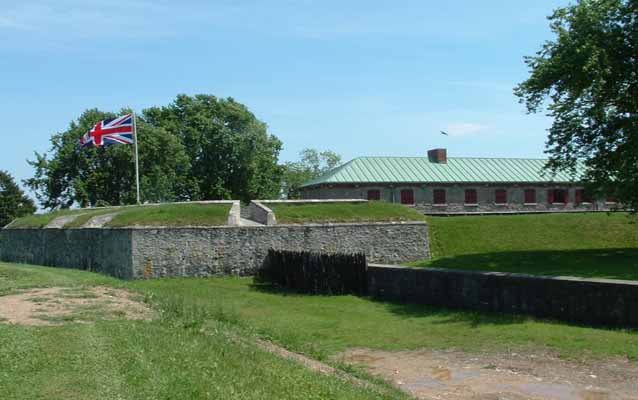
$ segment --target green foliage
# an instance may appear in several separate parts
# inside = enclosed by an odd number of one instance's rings
[[[275,214],[278,223],[289,223],[293,224],[306,223],[351,222],[400,221],[421,221],[425,219],[424,215],[412,208],[403,205],[388,203],[380,201],[372,201],[368,202],[346,203],[343,202],[331,203],[271,203],[267,205]]]
[[[284,164],[283,183],[283,192],[287,198],[292,199],[300,198],[300,188],[303,183],[317,177],[338,166],[341,162],[341,156],[334,152],[329,150],[319,151],[315,149],[306,148],[300,152],[300,156],[301,160],[296,162],[288,162]]]
[[[430,235],[430,247],[435,258],[418,262],[413,265],[433,267],[527,273],[533,274],[638,280],[638,221],[624,213],[572,213],[560,214],[497,216],[429,217]]]
[[[28,215],[33,214],[36,210],[34,203],[30,198],[28,198],[15,182],[13,178],[8,172],[0,170],[0,229],[11,222],[16,218],[22,217]]]
[[[604,196],[609,194],[634,210],[638,209],[638,3],[634,0],[580,0],[576,4],[557,9],[549,19],[551,29],[557,37],[552,41],[547,41],[536,55],[525,60],[531,71],[530,77],[516,88],[515,92],[526,105],[529,112],[540,112],[547,98],[551,100],[547,108],[554,121],[549,133],[547,146],[550,157],[548,168],[554,171],[564,169],[573,171],[579,160],[583,160],[587,170],[585,178],[592,192]]]
[[[281,146],[279,139],[268,133],[266,124],[260,121],[243,105],[230,98],[221,100],[209,95],[197,95],[193,97],[180,95],[167,107],[155,107],[145,110],[145,114],[153,125],[162,127],[172,134],[180,138],[186,149],[190,162],[189,176],[195,185],[196,191],[191,194],[191,200],[206,199],[238,199],[246,201],[257,198],[275,198],[279,192],[282,170],[277,161]]]
[[[95,109],[85,111],[77,121],[72,122],[65,132],[54,134],[51,140],[52,146],[51,155],[36,153],[36,159],[30,162],[35,169],[35,176],[25,182],[35,191],[41,204],[46,208],[68,208],[75,204],[85,207],[102,204],[117,205],[134,204],[136,200],[135,185],[134,153],[132,146],[120,145],[96,148],[81,149],[78,145],[79,138],[99,120],[114,117],[118,114],[102,112]],[[137,126],[139,145],[142,200],[151,202],[172,201],[187,199],[192,189],[187,173],[189,161],[183,146],[178,137],[168,133],[161,128],[147,124],[143,117],[137,116]],[[122,110],[119,115],[131,111]]]
[[[188,96],[180,94],[170,106],[149,108],[137,117],[142,201],[155,203],[189,200],[238,199],[247,201],[253,198],[273,198],[278,195],[281,183],[282,167],[277,164],[281,143],[275,136],[268,134],[266,125],[260,121],[243,105],[231,99],[220,99],[207,95]],[[131,111],[123,110],[117,114],[94,109],[85,111],[65,132],[54,134],[51,140],[52,148],[49,154],[37,154],[31,164],[35,170],[35,176],[26,182],[45,209],[67,208],[77,204],[83,207],[101,205],[115,206],[132,204],[136,202],[133,146],[120,145],[98,148],[79,149],[78,139],[98,121]]]

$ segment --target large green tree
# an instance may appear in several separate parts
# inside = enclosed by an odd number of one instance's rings
[[[185,147],[190,160],[190,175],[197,188],[197,195],[193,198],[208,199],[240,199],[246,201],[259,198],[273,198],[279,194],[283,169],[278,164],[278,157],[282,144],[279,139],[268,133],[266,124],[257,119],[246,107],[231,98],[219,99],[210,95],[199,95],[193,96],[179,95],[172,104],[165,107],[155,107],[144,111],[149,122],[180,138]]]
[[[300,188],[302,184],[321,175],[337,166],[341,163],[341,156],[333,151],[327,150],[322,151],[306,148],[299,153],[300,161],[288,162],[284,164],[283,191],[286,197],[290,199],[297,199],[301,196]]]
[[[123,110],[117,114],[92,109],[84,112],[77,121],[72,122],[67,130],[53,135],[51,139],[52,148],[49,154],[36,154],[36,159],[30,162],[35,169],[35,176],[25,182],[33,190],[43,207],[51,209],[59,207],[65,208],[77,204],[83,207],[99,204],[122,205],[136,202],[134,159],[133,145],[116,145],[105,147],[79,148],[79,138],[99,120],[116,116],[131,111]],[[139,146],[142,201],[158,202],[169,201],[176,201],[198,196],[197,188],[188,176],[190,166],[188,157],[180,138],[158,127],[148,124],[142,115],[137,117],[137,127]]]
[[[596,194],[613,196],[630,208],[638,209],[638,0],[580,0],[576,4],[556,9],[549,19],[555,38],[545,43],[537,54],[525,60],[531,71],[529,77],[514,90],[530,112],[538,112],[546,108],[553,119],[547,143],[547,151],[550,157],[548,165],[549,170],[573,169],[582,161],[586,169],[585,181]]]
[[[28,198],[15,182],[13,178],[8,172],[0,170],[0,228],[1,228],[10,223],[13,219],[32,214],[36,211],[34,203],[29,197]]]

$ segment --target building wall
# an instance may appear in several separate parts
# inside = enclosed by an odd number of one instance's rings
[[[401,190],[406,189],[413,190],[416,208],[426,213],[475,212],[494,212],[533,211],[608,210],[614,206],[602,200],[587,203],[575,204],[576,190],[582,189],[582,186],[574,185],[541,185],[509,184],[503,185],[487,184],[453,185],[410,184],[393,186],[383,185],[339,185],[325,186],[306,189],[302,192],[304,198],[328,199],[357,198],[366,199],[370,190],[379,190],[383,201],[401,203]],[[548,203],[548,189],[567,189],[568,197],[568,203]],[[445,189],[447,201],[445,205],[433,205],[433,194],[435,189]],[[478,204],[470,206],[465,204],[465,189],[475,189],[477,192]],[[526,189],[536,189],[536,204],[524,204],[524,193]],[[495,204],[495,193],[496,189],[505,189],[507,193],[507,204]]]

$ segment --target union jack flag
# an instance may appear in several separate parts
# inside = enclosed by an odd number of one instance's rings
[[[133,114],[129,114],[119,117],[100,121],[91,129],[80,138],[80,146],[83,147],[98,146],[96,147],[118,144],[134,144],[133,129]]]

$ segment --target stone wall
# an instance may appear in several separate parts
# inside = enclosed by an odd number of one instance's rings
[[[638,327],[638,281],[626,281],[532,276],[534,275],[419,268],[408,268],[383,265],[370,265],[368,271],[368,292],[371,296],[385,300],[485,311],[522,314],[588,324],[630,327]]]
[[[421,259],[429,257],[427,224],[420,222],[408,223],[387,223],[284,225],[269,226],[165,228],[77,229],[5,229],[0,231],[0,260],[4,261],[84,269],[110,274],[122,278],[136,278],[168,276],[204,276],[226,273],[245,275],[252,274],[262,265],[269,248],[285,250],[306,250],[330,252],[364,252],[372,262],[397,263]]]
[[[0,260],[10,262],[60,267],[75,268],[99,272],[126,279],[133,278],[131,250],[131,231],[122,229],[5,229],[0,231]]]
[[[276,225],[276,219],[275,215],[272,210],[263,204],[259,201],[252,200],[248,207],[249,213],[249,218],[254,221],[260,224],[265,225]]]
[[[254,274],[261,266],[269,249],[319,251],[333,253],[364,252],[372,262],[396,263],[412,261],[429,257],[428,238],[428,227],[424,222],[404,223],[333,224],[329,225],[282,225],[258,227],[248,226],[242,227],[138,229],[132,231],[133,265],[133,274],[136,279],[146,276],[206,276],[216,274]]]
[[[337,199],[354,198],[367,199],[368,190],[380,190],[381,200],[394,203],[401,203],[401,190],[408,189],[413,191],[416,208],[427,214],[446,213],[518,212],[549,211],[582,211],[611,210],[615,205],[606,202],[602,199],[589,203],[575,204],[576,191],[583,186],[563,184],[532,185],[518,184],[488,184],[460,185],[411,184],[390,186],[386,185],[337,185],[307,188],[303,189],[302,194],[304,198],[309,199],[313,198],[322,199],[332,198]],[[551,188],[568,190],[568,203],[548,203],[547,191]],[[433,205],[433,192],[437,189],[446,189],[446,205]],[[478,203],[474,205],[465,205],[465,189],[475,189],[477,193]],[[495,204],[495,192],[498,188],[507,190],[507,204]],[[523,192],[527,189],[536,189],[536,202],[531,204],[525,204]]]

